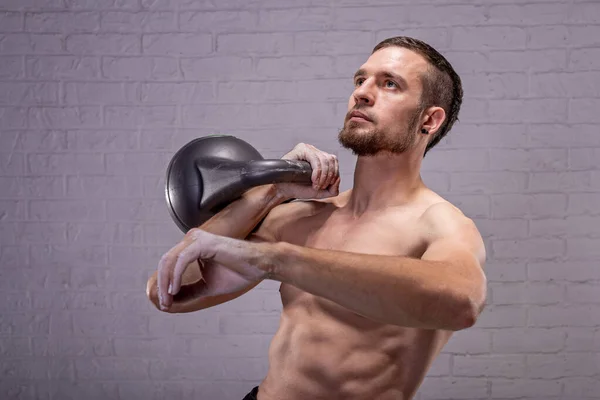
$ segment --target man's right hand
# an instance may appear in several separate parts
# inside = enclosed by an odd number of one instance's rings
[[[285,197],[297,199],[318,199],[336,196],[339,194],[339,189],[340,181],[338,160],[336,156],[320,150],[311,145],[303,143],[299,143],[288,153],[281,158],[284,159],[298,161],[307,161],[311,165],[312,171],[312,187],[304,184],[288,183],[282,183],[276,184],[279,193]]]

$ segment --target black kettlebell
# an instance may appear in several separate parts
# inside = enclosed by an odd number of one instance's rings
[[[246,142],[233,136],[225,135],[211,135],[192,140],[175,153],[168,166],[165,185],[165,193],[170,214],[177,226],[184,232],[199,226],[227,205],[241,196],[244,192],[253,187],[266,184],[287,182],[311,185],[312,170],[308,162],[277,159],[265,160],[256,149]]]

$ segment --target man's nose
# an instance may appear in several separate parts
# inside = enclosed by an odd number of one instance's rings
[[[367,79],[359,86],[354,90],[353,95],[356,103],[362,105],[373,105],[375,98],[373,92],[373,83]]]

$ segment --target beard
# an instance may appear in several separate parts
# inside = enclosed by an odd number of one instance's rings
[[[398,129],[390,134],[376,127],[376,119],[371,122],[374,126],[368,128],[361,126],[362,122],[350,121],[347,114],[343,128],[339,131],[338,138],[338,142],[345,148],[351,150],[354,155],[361,156],[372,156],[384,152],[395,154],[401,154],[411,149],[416,141],[417,135],[416,129],[419,121],[421,110],[419,109],[413,112],[403,128]],[[358,110],[356,108],[350,111]]]

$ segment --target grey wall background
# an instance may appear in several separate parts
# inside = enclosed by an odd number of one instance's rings
[[[477,0],[432,1],[354,0],[311,1],[273,0],[168,1],[136,0],[0,0],[0,399],[239,399],[266,374],[268,344],[277,327],[280,307],[276,284],[266,283],[239,299],[214,309],[189,315],[165,315],[152,308],[144,295],[145,284],[160,256],[182,236],[169,218],[163,195],[163,177],[168,160],[179,147],[197,136],[213,133],[234,134],[254,144],[266,157],[279,157],[302,140],[340,156],[344,190],[350,187],[355,158],[338,147],[336,139],[352,86],[351,75],[378,41],[393,35],[412,35],[432,43],[450,59],[463,78],[466,96],[459,125],[426,159],[424,177],[427,183],[474,218],[485,238],[488,251],[489,302],[476,327],[457,333],[434,365],[417,399],[600,399],[600,154],[600,5],[597,1]]]

